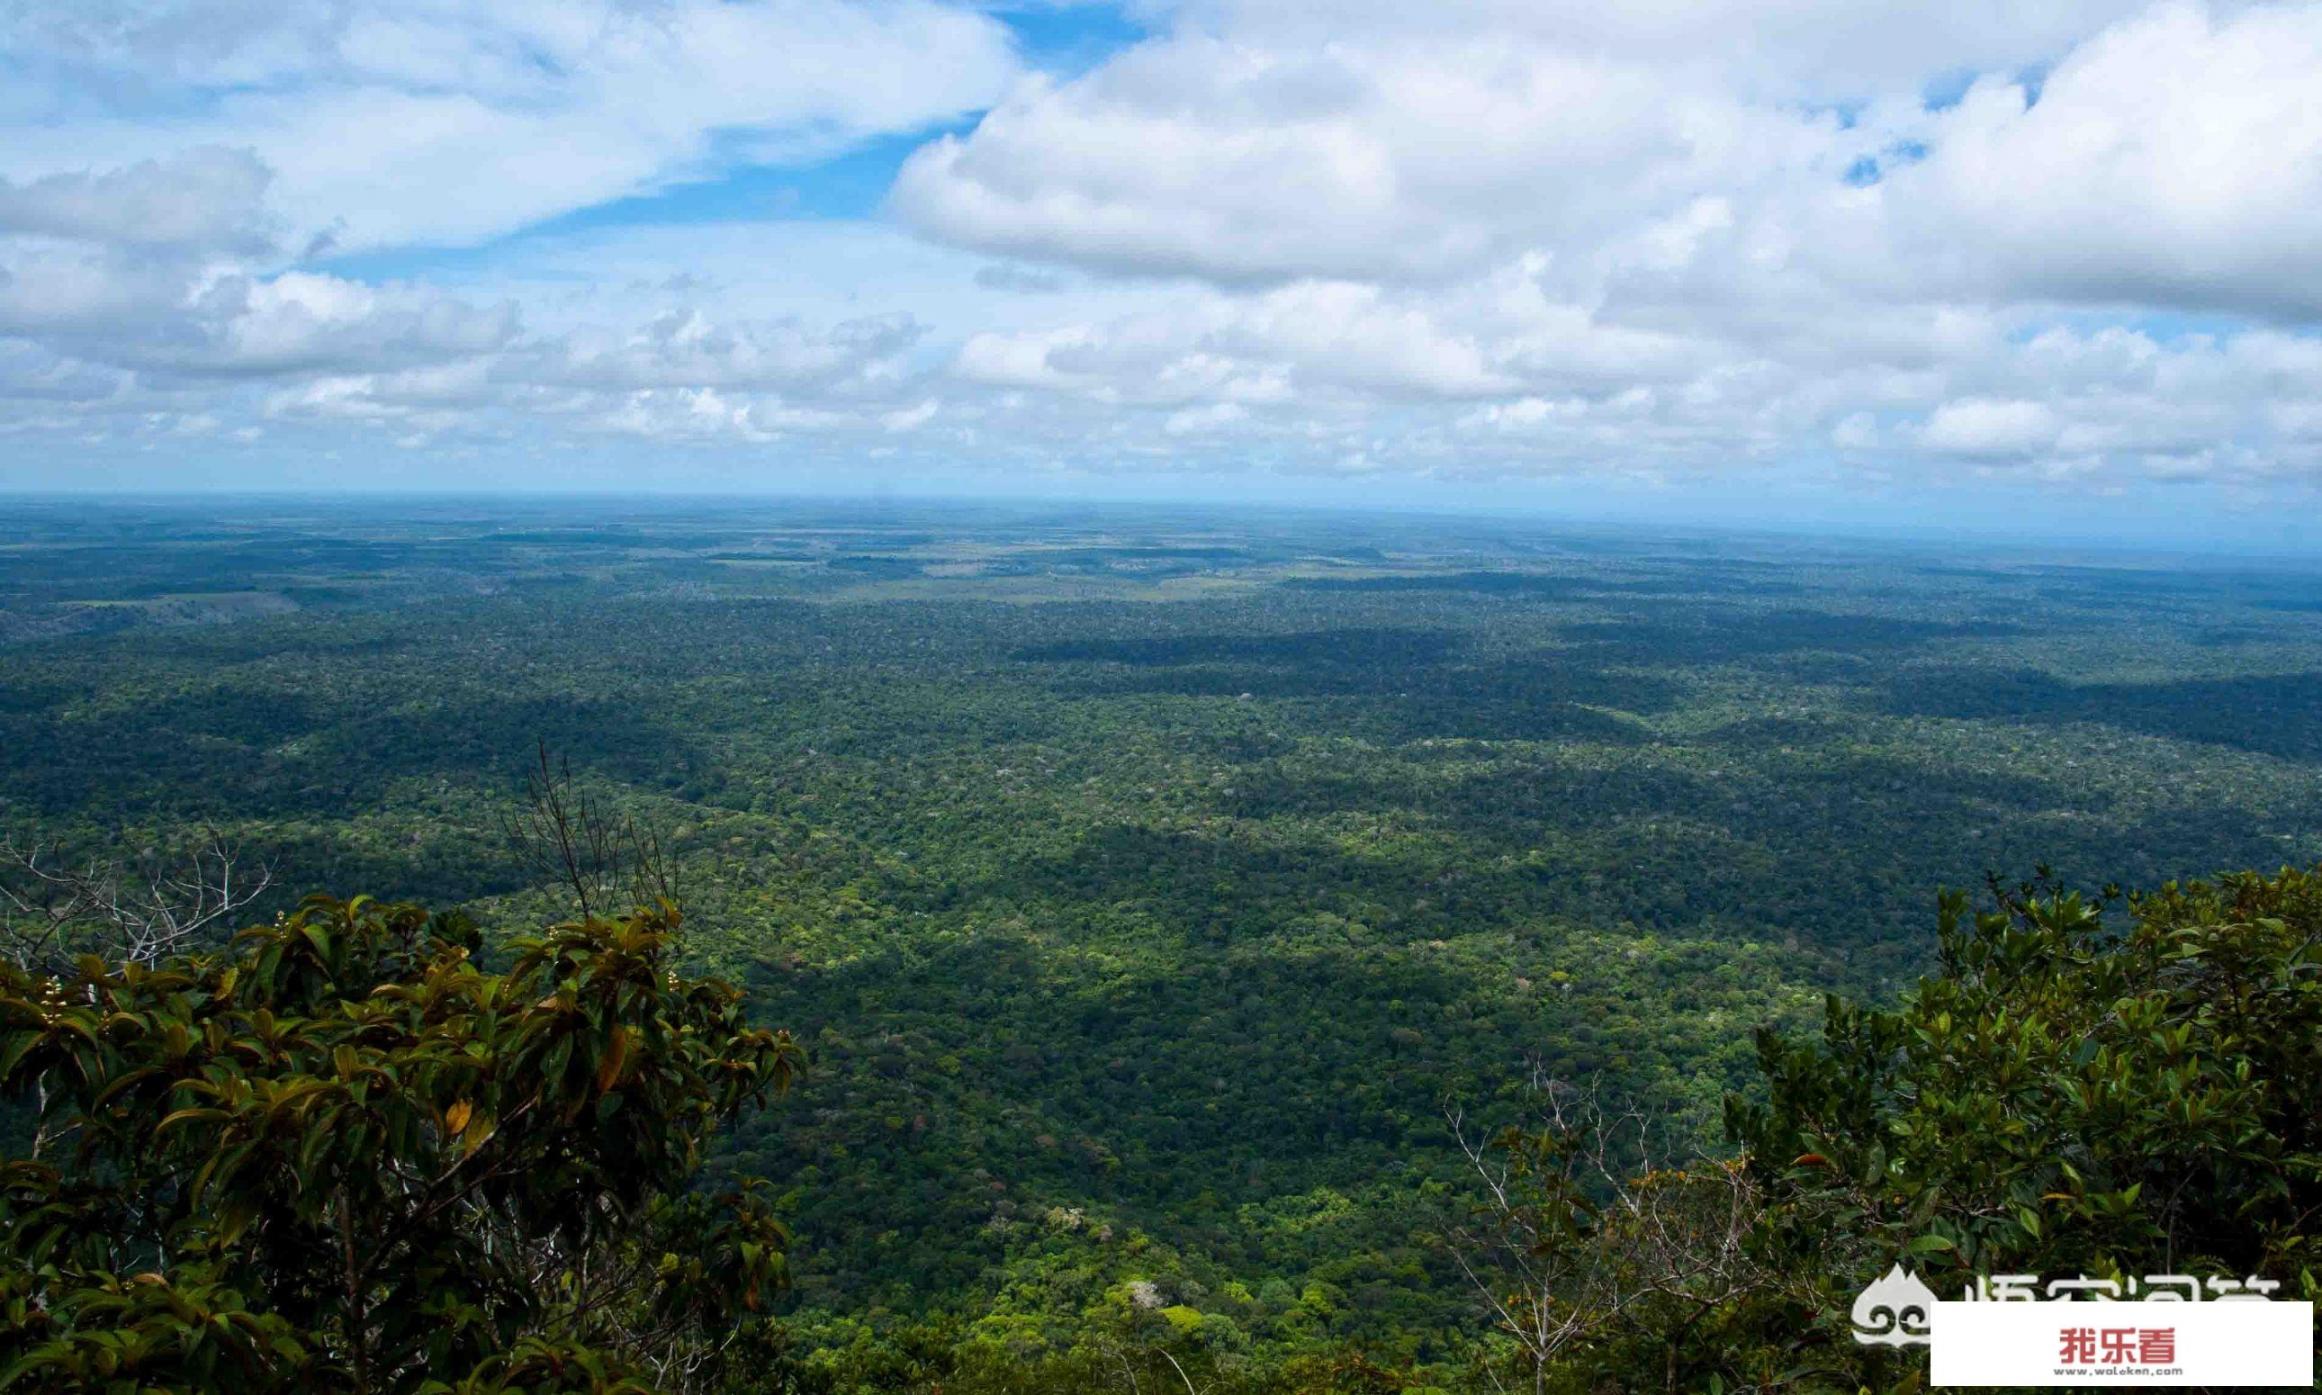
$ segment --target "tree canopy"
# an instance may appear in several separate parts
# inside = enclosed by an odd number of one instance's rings
[[[767,1176],[748,1204],[794,1229],[770,1333],[675,1313],[665,1342],[639,1313],[542,1287],[490,1295],[490,1321],[430,1378],[460,1381],[529,1343],[592,1343],[612,1379],[808,1392],[998,1392],[1490,1387],[1516,1356],[1444,1235],[1495,1229],[1445,1103],[1495,1174],[1521,1162],[1513,1214],[1556,1236],[1552,1375],[1570,1386],[1879,1385],[1833,1303],[1898,1256],[1949,1292],[1974,1268],[2135,1258],[2152,1239],[2295,1284],[2301,1120],[2296,987],[2216,995],[2202,965],[2301,962],[2302,912],[2193,905],[2185,925],[2284,923],[2183,964],[2124,944],[2160,904],[2016,893],[1988,952],[1964,907],[1954,968],[1940,963],[1932,891],[2046,859],[2069,887],[2322,859],[2322,579],[2300,568],[1784,538],[1696,537],[1458,519],[727,501],[640,511],[634,501],[38,508],[0,532],[0,954],[85,1006],[83,952],[180,973],[215,931],[293,912],[308,887],[372,890],[477,917],[477,972],[510,972],[509,935],[668,897],[686,910],[680,969],[740,986],[748,1022],[791,1028],[814,1060],[783,1108],[733,1114],[667,1198],[715,1217],[734,1177]],[[203,1213],[167,1187],[86,1227],[127,1237],[98,1269],[190,1291],[206,1272],[255,1316],[322,1302],[152,1238]],[[650,1206],[576,1259],[563,1239],[525,1274],[643,1274]],[[1613,1147],[1532,1115],[1534,1079],[1593,1089],[1606,1120],[1646,1119]],[[110,1155],[86,1161],[68,1089],[40,1141],[60,1187],[122,1187]],[[27,1351],[100,1326],[52,1302],[71,1285],[25,1277]],[[0,1104],[0,1151],[30,1152],[39,1086]],[[152,1146],[189,1149],[224,1123],[190,1118]],[[334,1080],[316,1040],[283,1070]],[[284,1317],[294,1338],[337,1363],[346,1349]],[[1765,1121],[1723,1132],[1726,1093]],[[1484,1146],[1515,1119],[1529,1156]],[[1780,1028],[1771,1074],[1751,1029]],[[1823,1033],[1826,992],[1855,1005]]]
[[[0,1087],[38,1109],[34,1146],[0,1170],[2,1388],[31,1390],[462,1391],[616,1390],[679,1385],[711,1366],[783,1283],[787,1234],[748,1183],[716,1196],[693,1186],[710,1134],[791,1080],[801,1058],[786,1034],[749,1025],[733,986],[679,974],[673,960],[677,915],[667,909],[559,925],[508,946],[505,970],[487,970],[472,922],[409,905],[318,898],[216,951],[117,966],[92,958],[53,978],[0,966]]]
[[[766,1318],[786,1275],[787,1234],[751,1179],[712,1189],[698,1178],[712,1134],[792,1079],[800,1054],[786,1034],[749,1025],[737,989],[674,968],[675,911],[566,923],[508,945],[495,972],[471,921],[413,906],[319,898],[215,951],[36,975],[0,966],[0,1086],[36,1111],[33,1146],[0,1174],[2,1388],[13,1390],[641,1391],[671,1389],[1040,1391],[1175,1381],[1216,1392],[1432,1388],[1455,1370],[1381,1366],[1354,1353],[1254,1363],[1234,1322],[1128,1283],[1091,1308],[1071,1350],[1024,1359],[991,1335],[962,1343],[929,1333],[840,1352],[806,1352]],[[1936,970],[1886,1008],[1831,998],[1819,1035],[1758,1034],[1759,1085],[1727,1099],[1728,1153],[1669,1163],[1654,1152],[1685,1134],[1574,1102],[1571,1086],[1543,1080],[1548,1119],[1472,1150],[1485,1195],[1448,1237],[1499,1337],[1471,1349],[1467,1377],[1551,1389],[1846,1391],[1911,1384],[1918,1357],[1845,1340],[1850,1296],[1900,1256],[1945,1291],[1981,1272],[2126,1279],[2162,1273],[2320,1294],[2312,1219],[2322,1201],[2313,1099],[2322,1091],[2322,873],[2290,871],[2167,885],[2124,906],[2039,885],[1994,889],[1991,909],[1943,898]]]
[[[1511,1360],[1543,1389],[1636,1388],[1829,1391],[1896,1388],[1924,1376],[1922,1358],[1848,1340],[1849,1304],[1866,1283],[1900,1260],[1948,1298],[1982,1274],[2145,1282],[2152,1274],[2194,1277],[2212,1295],[2249,1285],[2280,1299],[2322,1296],[2315,1218],[2322,1213],[2322,1159],[2314,1101],[2322,1096],[2322,873],[2291,870],[2166,885],[2109,915],[2103,901],[2041,885],[1994,887],[1993,906],[1978,913],[1960,893],[1942,898],[1937,969],[1888,1008],[1832,997],[1819,1035],[1757,1034],[1760,1085],[1725,1102],[1731,1155],[1662,1168],[1606,1169],[1602,1121],[1564,1117],[1503,1135],[1496,1193],[1469,1248],[1500,1286],[1487,1285]]]

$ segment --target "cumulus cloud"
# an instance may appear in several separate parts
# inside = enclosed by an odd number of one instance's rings
[[[114,249],[56,253],[0,247],[0,335],[13,335],[80,360],[165,378],[188,375],[263,376],[430,362],[499,350],[515,341],[521,316],[510,302],[479,306],[428,287],[373,284],[294,270],[266,275],[184,261],[125,259]]]
[[[249,150],[197,146],[167,157],[108,171],[58,173],[16,184],[0,176],[0,235],[30,235],[145,249],[186,249],[243,256],[264,254],[273,244],[262,202],[273,173]]]
[[[1192,275],[1223,283],[1310,278],[1437,280],[1475,274],[1525,253],[1552,256],[1575,295],[1676,275],[1693,266],[1818,276],[1853,287],[2311,314],[2322,283],[2322,125],[2309,94],[2322,67],[2322,6],[2219,10],[2169,3],[2042,52],[2027,40],[2101,13],[2084,6],[2029,7],[2014,26],[1977,7],[1831,7],[1800,4],[1645,7],[1623,24],[1577,7],[1428,6],[1425,23],[1337,24],[1328,43],[1275,5],[1208,9],[1209,24],[1144,44],[1073,81],[1027,80],[966,135],[932,141],[904,167],[892,197],[897,213],[934,235],[988,250],[1121,272]],[[2054,61],[2036,82],[2009,68],[1978,79],[1948,108],[1873,87],[1838,87],[1875,32],[1877,53],[1910,56],[1921,82],[2001,54]],[[1762,65],[1763,44],[1699,45],[1742,19],[1775,34],[1828,25],[1827,41],[1781,49],[1785,64]],[[1835,105],[1801,101],[1800,88],[1830,89]]]
[[[552,380],[587,386],[624,388],[745,387],[835,394],[872,388],[901,374],[901,356],[919,340],[924,329],[905,314],[848,320],[819,331],[793,318],[763,323],[714,319],[697,308],[665,313],[623,332],[589,329],[573,333],[556,346],[543,371]]]
[[[0,10],[0,50],[24,79],[0,107],[0,395],[61,433],[101,416],[232,441],[244,430],[529,450],[571,438],[1054,470],[1220,469],[1449,480],[1621,474],[1662,483],[1780,469],[1835,481],[2023,478],[2078,489],[2199,480],[2249,496],[2322,484],[2322,105],[2322,5],[2067,0],[1866,6],[1847,0],[1680,0],[1632,7],[1511,0],[1179,0],[1141,6],[1152,36],[1065,75],[1037,73],[984,9],[925,0],[690,0],[250,6],[140,0],[102,15],[55,5]],[[822,154],[941,122],[896,175],[884,225],[758,221],[542,232],[541,220],[695,177]],[[484,244],[451,260],[392,258],[393,278],[305,255],[321,236],[341,250]]]
[[[1750,182],[1784,159],[1811,159],[1821,124],[1661,82],[1652,70],[1544,47],[1512,50],[1491,36],[1278,49],[1204,34],[1145,45],[1070,83],[1030,80],[987,116],[970,136],[933,141],[903,168],[893,198],[900,214],[936,235],[1015,256],[1066,259],[1113,271],[1195,274],[1226,281],[1327,277],[1444,278],[1539,243],[1591,238],[1715,188]]]
[[[865,136],[915,129],[983,107],[1018,70],[1008,31],[986,14],[923,0],[651,0],[523,0],[485,5],[426,0],[386,7],[317,0],[254,7],[211,0],[137,0],[100,6],[11,5],[0,20],[0,47],[10,58],[13,156],[73,168],[128,164],[145,154],[156,124],[178,139],[251,149],[277,174],[283,211],[306,234],[328,231],[340,249],[484,239],[556,214],[713,172],[730,160],[794,161],[834,152]]]
[[[2001,456],[2038,454],[2054,444],[2061,428],[2056,413],[2044,403],[2021,400],[1973,398],[1943,403],[1927,416],[1921,435],[1925,443],[1933,449],[1968,456]]]
[[[1647,4],[1588,4],[1565,0],[1441,0],[1423,7],[1389,0],[1184,0],[1170,9],[1185,30],[1242,35],[1271,45],[1327,45],[1360,34],[1402,44],[1433,42],[1445,33],[1482,33],[1680,71],[1716,73],[1725,84],[1765,97],[1855,101],[1873,92],[1915,93],[1932,77],[1963,71],[2000,71],[2045,63],[2123,13],[2118,0],[1965,0],[1951,4],[1910,3],[1868,6],[1849,0],[1660,0]]]
[[[2021,82],[1987,79],[1972,86],[1958,106],[1927,123],[1928,156],[1880,186],[1881,212],[1896,223],[1903,253],[1968,287],[2005,295],[2308,318],[2322,313],[2322,113],[2312,96],[2322,76],[2322,6],[2263,8],[2228,16],[2190,5],[2168,5],[2107,29],[2065,55],[2034,92]]]
[[[1709,469],[1836,450],[1843,458],[2179,477],[2306,467],[2309,414],[2239,346],[2312,343],[2296,328],[2322,309],[2322,124],[2310,95],[2322,72],[2322,5],[1857,6],[1798,0],[1618,7],[1469,2],[1426,7],[1195,0],[1167,32],[1070,81],[1026,80],[969,133],[929,143],[901,171],[891,206],[925,233],[983,252],[1181,285],[1164,309],[971,337],[958,366],[971,379],[1118,402],[1241,402],[1227,387],[1259,374],[1318,417],[1436,399],[1441,412],[1399,418],[1400,449],[1415,468],[1525,469],[1626,455]],[[2086,315],[2223,317],[2199,336],[2126,323],[2082,333]]]

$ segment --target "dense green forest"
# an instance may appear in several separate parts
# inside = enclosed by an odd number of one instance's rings
[[[1988,922],[1937,907],[1937,890],[2032,872],[2086,891],[2322,861],[2322,575],[2288,566],[1360,515],[799,503],[98,504],[14,500],[0,534],[0,834],[63,865],[129,858],[205,829],[275,875],[242,919],[261,923],[315,891],[459,908],[496,973],[521,939],[588,909],[516,839],[543,745],[556,783],[652,833],[684,918],[684,970],[737,983],[750,1020],[792,1033],[802,1070],[779,1101],[726,1113],[693,1189],[752,1175],[791,1238],[756,1376],[797,1391],[1235,1388],[1489,1388],[1523,1360],[1461,1267],[1480,1192],[1464,1139],[1527,1125],[1485,1161],[1554,1180],[1578,1146],[1539,1116],[1566,1093],[1645,1124],[1626,1154],[1841,1156],[1887,1123],[1801,1142],[1802,1106],[1872,1028],[1825,1017],[1825,993],[1889,1007],[1982,991],[1977,945],[2014,936],[2071,977],[2101,941],[2121,997],[2183,988],[2058,896],[2006,894]],[[1733,1301],[1726,1337],[1688,1336],[1680,1388],[1879,1378],[1799,1361],[1765,1335],[1821,1311],[1772,1260],[1769,1279]],[[2296,880],[2115,906],[2116,928],[2286,922],[2288,941],[2244,950],[2312,968],[2313,891]],[[2221,1262],[2311,1265],[2296,1227],[2251,1218],[2206,1233]],[[1571,1382],[1676,1355],[1668,1333],[1639,1329],[1557,1353]],[[2121,1176],[2085,1187],[2088,1224],[2052,1255],[2093,1263],[2141,1241],[2101,1199]],[[2247,1098],[2281,1154],[2245,1166],[2308,1190],[2313,1143]],[[1687,1172],[1687,1177],[1835,1207],[1812,1175]],[[1920,1213],[1853,1215],[1865,1266]],[[1962,1219],[1951,1252],[2021,1252]]]

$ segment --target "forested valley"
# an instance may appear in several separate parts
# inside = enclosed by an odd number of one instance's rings
[[[2322,980],[2322,827],[2322,572],[2264,561],[1286,511],[828,502],[267,499],[189,504],[14,500],[0,532],[0,874],[12,959],[0,995],[9,1270],[0,1285],[0,1389],[1120,1391],[1889,1390],[1920,1379],[1909,1354],[1847,1343],[1846,1303],[1901,1255],[1932,1271],[2127,1272],[2161,1251],[2316,1294]],[[138,961],[121,928],[182,883],[232,904]],[[357,1277],[350,1236],[403,1236]],[[597,842],[559,850],[559,810]]]

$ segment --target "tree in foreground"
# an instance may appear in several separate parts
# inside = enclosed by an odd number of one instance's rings
[[[785,1273],[786,1234],[748,1182],[714,1196],[696,1185],[705,1142],[725,1122],[788,1084],[800,1058],[788,1035],[751,1027],[733,987],[679,975],[672,962],[677,913],[666,908],[558,926],[510,946],[506,972],[487,972],[472,923],[412,906],[315,898],[290,917],[244,932],[226,951],[115,965],[91,958],[52,976],[0,965],[0,1092],[39,1111],[31,1154],[0,1166],[0,1390],[37,1391],[614,1391],[708,1386],[741,1353]]]
[[[1925,1376],[1923,1357],[1849,1340],[1852,1298],[1899,1259],[1945,1297],[1959,1297],[1976,1274],[2129,1280],[2163,1273],[2236,1286],[2256,1276],[2280,1299],[2322,1295],[2322,873],[2291,871],[2169,886],[2129,900],[2121,925],[2098,903],[2042,885],[1993,889],[1993,906],[1977,914],[1956,894],[1942,901],[1937,968],[1889,1010],[1831,999],[1819,1038],[1758,1037],[1763,1098],[1728,1100],[1727,1129],[1739,1155],[1629,1176],[1604,1169],[1601,1130],[1571,1116],[1504,1136],[1498,1162],[1476,1155],[1491,1187],[1461,1252],[1490,1302],[1513,1369],[1538,1390],[1844,1391],[1915,1388]]]

